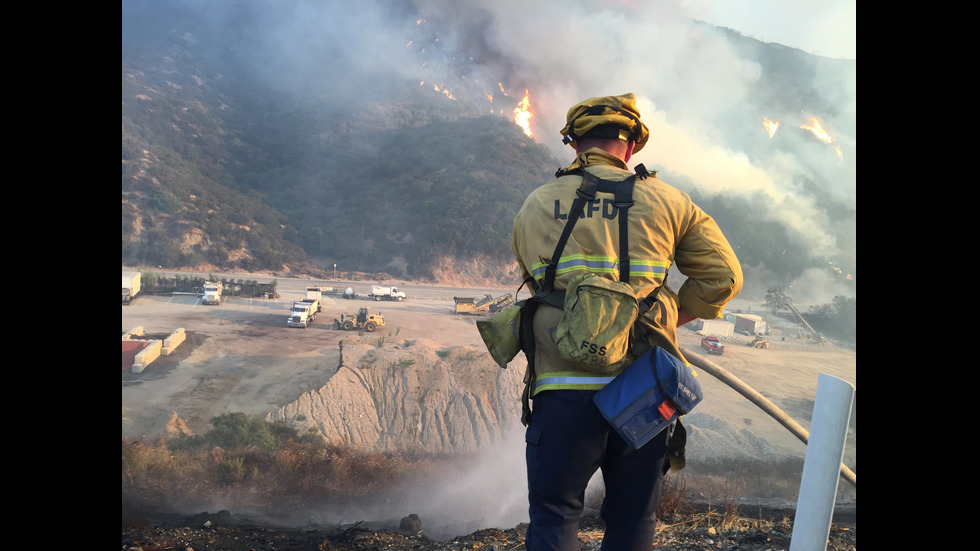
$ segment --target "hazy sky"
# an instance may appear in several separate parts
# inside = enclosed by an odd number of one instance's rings
[[[720,26],[727,27],[764,42],[774,42],[800,49],[812,54],[841,59],[856,59],[856,0],[683,0],[683,3],[695,18]]]

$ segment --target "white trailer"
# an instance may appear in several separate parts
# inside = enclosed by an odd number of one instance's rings
[[[322,310],[322,303],[321,305],[322,296],[327,289],[333,290],[330,288],[315,286],[309,286],[306,291],[306,296],[302,301],[314,304],[315,306],[314,312],[317,313]]]
[[[137,296],[141,289],[141,272],[135,271],[122,271],[122,304],[130,304],[133,298]]]
[[[722,319],[697,319],[693,325],[693,328],[703,335],[723,337],[732,337],[734,334],[734,324]]]

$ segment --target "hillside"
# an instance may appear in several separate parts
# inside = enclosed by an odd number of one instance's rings
[[[541,81],[535,93],[558,102],[535,114],[543,128],[530,137],[515,122],[516,85],[532,79],[505,52],[462,32],[480,17],[455,21],[452,13],[424,12],[426,3],[381,1],[320,21],[315,3],[299,2],[284,10],[259,0],[210,4],[208,10],[181,2],[135,0],[122,6],[122,264],[183,269],[311,274],[364,272],[437,283],[460,279],[515,278],[509,247],[512,220],[527,193],[568,162],[570,150],[559,143],[565,80]],[[739,84],[741,98],[720,103],[690,97],[699,87],[659,89],[638,74],[627,83],[665,112],[649,114],[655,128],[652,155],[644,163],[670,183],[687,192],[718,221],[737,250],[748,275],[744,293],[762,297],[770,285],[797,285],[796,299],[819,304],[855,293],[854,122],[848,77],[853,74],[854,61],[830,60],[744,37],[727,30],[698,27],[699,36],[731,51],[710,50],[721,59],[737,55],[749,81]],[[841,137],[827,145],[799,126],[786,125],[774,136],[761,132],[762,117],[785,118],[819,112]],[[718,146],[705,148],[670,127],[690,110],[706,118],[702,133],[720,141]],[[732,162],[750,162],[749,173],[773,182],[746,182]]]

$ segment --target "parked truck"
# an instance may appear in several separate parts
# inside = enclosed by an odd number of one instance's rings
[[[137,296],[141,289],[141,272],[123,271],[122,274],[122,304],[130,304],[133,299]]]
[[[314,313],[319,313],[322,309],[322,296],[324,288],[317,286],[307,287],[305,298],[301,299],[302,301],[310,303],[315,306]]]
[[[478,315],[490,315],[499,312],[514,303],[514,298],[509,292],[494,299],[490,294],[486,294],[484,298],[479,301],[471,297],[453,297],[455,302],[455,312],[458,316],[459,314]]]
[[[720,355],[724,353],[725,348],[717,336],[705,336],[701,342],[701,347],[706,350],[709,354]]]
[[[302,300],[293,302],[287,322],[287,327],[296,327],[307,328],[309,324],[315,320],[317,313],[318,304]]]
[[[388,300],[402,301],[407,298],[405,293],[400,291],[395,287],[391,287],[372,285],[372,293],[367,296],[373,297],[375,301],[379,301],[383,299]]]
[[[202,304],[209,305],[219,305],[222,300],[223,283],[219,281],[209,281],[204,283],[203,287]]]
[[[380,312],[376,314],[370,314],[368,308],[363,307],[359,309],[357,314],[341,314],[339,319],[335,319],[333,325],[335,329],[351,330],[363,328],[366,332],[372,332],[379,328],[385,327],[385,321]]]

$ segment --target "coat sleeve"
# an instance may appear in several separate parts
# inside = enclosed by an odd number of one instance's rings
[[[524,231],[522,223],[524,211],[523,207],[515,217],[512,233],[512,240],[511,247],[515,258],[518,264],[522,281],[528,279],[530,272],[521,253],[523,248],[522,244],[524,237]]]
[[[739,294],[743,283],[743,276],[740,264],[732,247],[713,218],[706,214],[699,208],[695,206],[695,212],[688,230],[681,237],[675,252],[675,264],[679,271],[687,277],[677,293],[680,307],[697,317],[703,319],[716,319],[720,317],[725,305]]]

